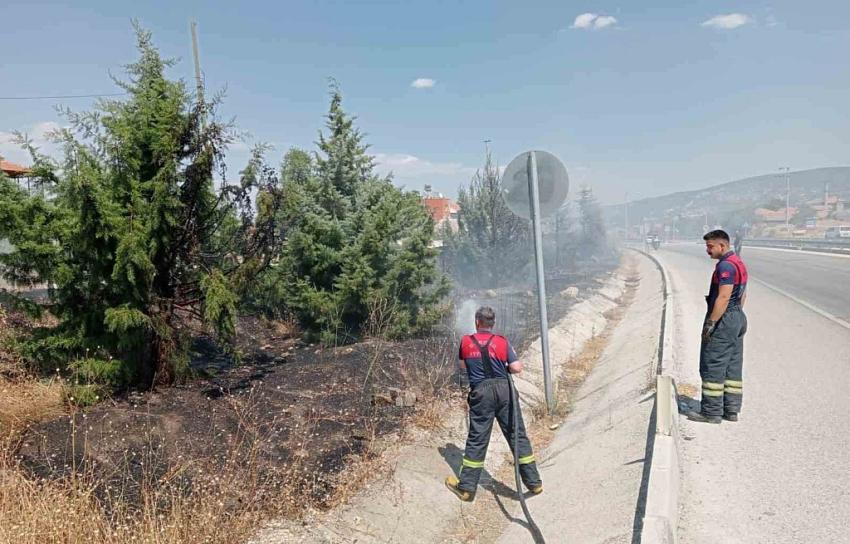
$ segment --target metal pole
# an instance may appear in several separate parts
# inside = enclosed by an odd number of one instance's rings
[[[627,191],[625,194],[625,229],[624,240],[627,241],[629,240],[629,195]]]
[[[789,229],[790,217],[790,172],[789,174],[790,167],[785,167],[786,185],[787,183],[786,194],[786,233]]]
[[[205,108],[204,99],[204,89],[201,72],[197,34],[197,25],[195,21],[192,21],[190,25],[192,42],[196,83],[197,91],[197,98],[198,102],[202,108]],[[202,115],[202,124],[204,120]]]
[[[533,228],[536,272],[537,276],[538,297],[541,332],[541,350],[543,363],[545,400],[550,414],[554,411],[554,398],[549,356],[548,327],[545,281],[542,241],[542,230],[541,225],[537,166],[535,151],[529,153],[528,164],[529,196]]]

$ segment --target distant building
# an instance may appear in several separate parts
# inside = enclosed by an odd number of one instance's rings
[[[764,208],[759,208],[754,211],[754,214],[762,221],[766,223],[784,223],[786,219],[786,208],[783,207],[777,210],[772,210]],[[799,213],[799,209],[796,207],[790,207],[788,210],[787,217],[794,218]]]
[[[0,170],[9,177],[12,178],[27,177],[32,171],[28,168],[8,161],[0,160]]]
[[[815,216],[819,219],[826,219],[837,213],[843,212],[845,208],[845,202],[837,195],[831,195],[827,193],[821,198],[811,200],[807,203],[815,212]]]
[[[438,232],[447,224],[453,233],[458,231],[458,217],[459,207],[457,203],[441,194],[432,195],[429,191],[423,198],[422,201],[435,223],[436,229]]]

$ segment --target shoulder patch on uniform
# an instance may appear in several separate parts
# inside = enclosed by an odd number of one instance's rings
[[[731,275],[732,274],[728,271],[722,271],[720,275],[721,278],[729,278]]]

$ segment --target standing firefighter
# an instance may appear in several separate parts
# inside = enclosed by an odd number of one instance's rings
[[[710,257],[719,261],[713,273],[707,303],[707,312],[703,328],[700,358],[700,373],[702,381],[702,398],[700,411],[688,413],[689,420],[719,424],[722,419],[737,421],[742,402],[743,384],[742,378],[743,356],[743,339],[747,329],[747,321],[743,308],[746,298],[748,275],[746,267],[737,254],[730,249],[729,235],[720,229],[705,234],[706,251]]]
[[[541,494],[543,489],[530,442],[526,433],[519,404],[511,402],[511,393],[507,373],[516,374],[522,371],[522,366],[508,340],[491,332],[495,322],[495,313],[491,307],[482,307],[477,310],[475,317],[477,333],[462,337],[459,353],[461,367],[466,369],[470,384],[468,399],[469,409],[469,431],[459,477],[451,476],[446,479],[447,487],[463,501],[472,501],[483,469],[494,418],[498,421],[500,427],[512,450],[514,446],[514,432],[518,433],[518,462],[523,483],[534,494]],[[512,410],[517,410],[518,420],[517,430],[513,427],[514,417]]]

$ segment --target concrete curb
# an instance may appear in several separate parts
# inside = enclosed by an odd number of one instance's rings
[[[652,255],[639,250],[635,250],[652,260],[661,273],[664,295],[656,388],[656,399],[654,410],[655,432],[649,436],[653,442],[645,507],[640,538],[641,544],[677,544],[680,482],[680,437],[678,429],[678,404],[675,384],[672,377],[668,374],[674,366],[673,336],[674,326],[674,313],[672,309],[672,290],[667,271],[658,259]]]
[[[549,327],[549,339],[550,361],[553,379],[556,385],[569,362],[581,352],[587,342],[603,331],[608,323],[607,312],[616,308],[626,289],[625,279],[621,277],[619,267],[616,273],[605,280],[590,296],[574,305],[565,316]],[[534,408],[545,402],[541,343],[539,335],[524,352],[519,354],[519,358],[526,363],[523,373],[513,378],[515,383],[526,421],[532,421]]]

